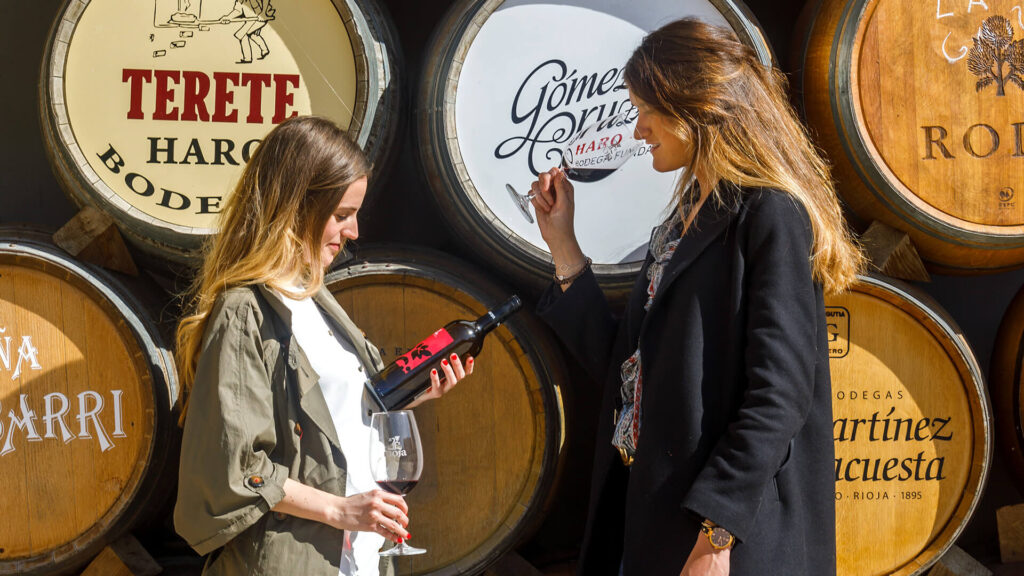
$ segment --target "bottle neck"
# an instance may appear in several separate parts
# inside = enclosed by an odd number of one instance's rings
[[[518,296],[514,295],[504,303],[498,307],[490,311],[475,322],[477,329],[484,333],[489,332],[503,322],[510,316],[521,308],[522,303]]]

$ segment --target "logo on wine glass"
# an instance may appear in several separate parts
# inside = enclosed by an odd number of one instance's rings
[[[403,444],[401,440],[401,436],[393,436],[388,438],[388,451],[390,456],[395,457],[403,457],[407,456],[407,452],[404,448]]]

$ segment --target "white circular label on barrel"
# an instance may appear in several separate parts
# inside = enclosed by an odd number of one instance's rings
[[[486,207],[510,230],[543,251],[547,250],[537,227],[525,219],[505,188],[510,183],[519,193],[527,193],[537,174],[560,164],[562,146],[583,127],[631,107],[623,79],[623,65],[646,33],[673,19],[692,15],[726,27],[728,23],[709,1],[646,1],[643,7],[606,0],[592,1],[538,2],[529,0],[506,2],[489,16],[472,42],[461,69],[456,96],[455,113],[458,145],[471,181]],[[642,260],[653,228],[665,217],[679,173],[657,173],[646,156],[640,156],[597,182],[575,182],[576,233],[587,254],[598,264],[617,264]]]
[[[244,165],[264,135],[275,125],[292,116],[314,113],[328,117],[347,128],[357,107],[357,69],[352,44],[343,18],[331,0],[294,2],[287,0],[93,0],[81,8],[69,8],[63,16],[65,25],[74,24],[70,37],[58,32],[53,53],[50,108],[57,119],[62,144],[67,148],[84,180],[111,206],[139,220],[183,233],[209,233]]]

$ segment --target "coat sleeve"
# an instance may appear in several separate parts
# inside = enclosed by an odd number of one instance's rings
[[[746,387],[739,408],[682,502],[683,507],[726,528],[741,541],[747,537],[758,513],[766,489],[784,459],[790,442],[804,425],[810,410],[815,382],[816,340],[822,320],[816,316],[818,292],[813,281],[810,258],[812,238],[809,220],[802,208],[786,194],[769,193],[750,207],[749,237],[746,243],[747,271],[743,289],[748,290],[748,312],[744,355]]]
[[[257,521],[283,498],[288,469],[269,458],[277,444],[271,383],[262,359],[262,343],[251,303],[235,301],[235,305],[224,305],[223,301],[212,312],[203,341],[183,432],[177,501],[174,512],[175,529],[199,554],[206,554],[222,546]]]
[[[617,323],[592,270],[588,270],[580,277],[563,293],[559,285],[553,283],[542,295],[537,306],[537,314],[551,327],[574,356],[596,382],[603,383],[606,377],[617,328]]]

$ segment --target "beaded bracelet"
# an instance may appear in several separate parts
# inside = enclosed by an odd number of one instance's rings
[[[555,281],[562,286],[569,284],[581,276],[591,267],[592,259],[587,257],[584,264],[574,273],[568,276],[564,276],[556,274],[554,276]]]

